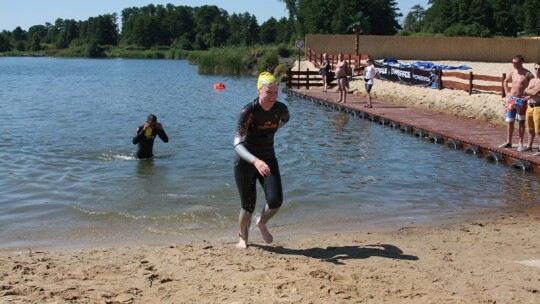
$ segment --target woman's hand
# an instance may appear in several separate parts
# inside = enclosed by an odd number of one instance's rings
[[[253,164],[258,171],[262,176],[269,176],[271,173],[269,166],[263,161],[257,158],[253,161]]]

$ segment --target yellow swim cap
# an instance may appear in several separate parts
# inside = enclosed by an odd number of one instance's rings
[[[264,85],[276,85],[278,84],[274,75],[268,72],[262,72],[258,77],[257,85],[257,89],[261,89]]]

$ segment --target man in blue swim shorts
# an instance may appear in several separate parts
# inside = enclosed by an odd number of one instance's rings
[[[502,148],[512,148],[512,139],[514,128],[514,123],[517,119],[519,127],[518,133],[519,139],[519,143],[518,150],[521,151],[525,147],[523,142],[525,131],[525,116],[527,107],[527,103],[523,99],[525,89],[528,85],[530,80],[534,78],[534,75],[529,71],[523,67],[524,58],[520,55],[515,55],[512,61],[514,69],[511,71],[503,82],[505,91],[508,98],[506,106],[506,122],[508,123],[507,130],[507,139],[505,143],[498,146]],[[509,85],[511,82],[511,88]]]

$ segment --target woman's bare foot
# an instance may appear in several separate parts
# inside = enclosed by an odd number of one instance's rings
[[[241,238],[240,237],[238,244],[236,246],[237,249],[242,250],[247,249],[248,247],[248,246],[245,240]]]
[[[262,237],[265,242],[265,243],[269,244],[273,242],[273,237],[270,233],[265,225],[259,222],[257,225],[261,233]]]
[[[341,103],[341,99],[337,100],[334,102]]]

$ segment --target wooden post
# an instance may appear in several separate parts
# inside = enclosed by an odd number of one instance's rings
[[[292,70],[290,67],[287,71],[287,88],[291,89],[292,87]]]
[[[442,90],[443,89],[442,74],[442,70],[438,69],[440,70],[437,70],[438,78],[438,90]]]
[[[472,95],[473,83],[473,72],[470,72],[469,75],[469,95]]]
[[[309,69],[306,69],[306,89],[309,90]]]
[[[506,78],[506,73],[503,73],[502,75],[501,90],[501,95],[503,98],[506,97],[506,94],[504,86],[504,81]]]

